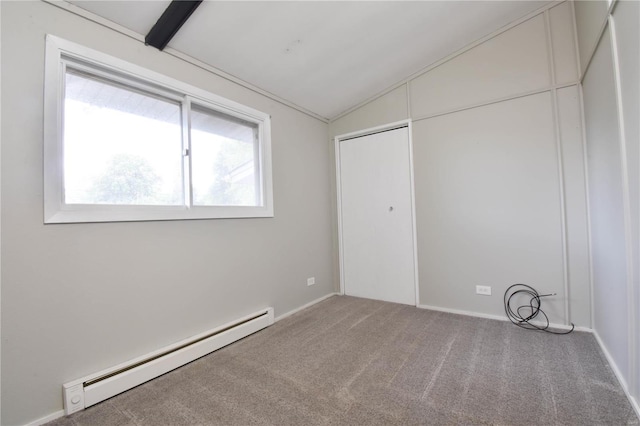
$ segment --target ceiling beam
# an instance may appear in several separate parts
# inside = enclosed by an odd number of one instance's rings
[[[145,38],[145,44],[152,46],[162,51],[200,4],[203,0],[172,0],[171,2]]]

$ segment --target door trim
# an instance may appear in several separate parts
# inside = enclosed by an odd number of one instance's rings
[[[338,250],[339,272],[340,289],[338,294],[345,295],[344,270],[344,258],[342,212],[341,173],[340,142],[359,137],[365,136],[406,127],[408,130],[410,185],[413,251],[415,298],[416,307],[420,305],[418,264],[417,247],[416,204],[415,200],[414,167],[412,129],[412,121],[409,119],[399,121],[344,134],[340,135],[334,137],[334,143],[336,174],[337,216],[338,236]]]

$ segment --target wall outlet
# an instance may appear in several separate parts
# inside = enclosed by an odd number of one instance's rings
[[[315,284],[315,277],[311,277],[307,279],[307,285],[310,286]]]
[[[477,285],[476,288],[476,294],[483,295],[491,296],[492,293],[491,288],[490,286],[483,286]]]

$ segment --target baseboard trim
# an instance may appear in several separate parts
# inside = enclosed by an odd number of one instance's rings
[[[501,316],[470,311],[460,310],[420,304],[416,306],[421,309],[443,312],[479,318],[497,320],[505,322],[510,320],[505,316]],[[570,330],[571,326],[563,325],[565,324],[550,323],[548,327],[560,330]],[[591,328],[579,326],[575,326],[575,331],[590,332],[594,332]],[[532,324],[542,326],[547,324],[540,322],[532,321]]]
[[[329,298],[341,294],[336,292],[333,292],[312,301],[302,306],[280,315],[275,318],[274,323],[286,318],[294,314],[312,306],[325,300]]]
[[[637,417],[640,421],[640,407],[639,403],[631,394],[628,387],[627,383],[614,360],[604,344],[602,340],[596,330],[593,330],[593,334],[615,376],[622,388],[630,403],[634,410]]]
[[[584,327],[575,327],[575,331],[581,331],[593,333],[598,343],[622,388],[635,411],[636,414],[640,420],[640,408],[637,402],[629,392],[628,388],[620,372],[603,343],[598,334],[590,328]],[[508,318],[497,315],[488,314],[477,312],[467,311],[420,304],[417,308],[434,311],[443,312],[473,317],[496,320],[506,322]],[[331,297],[341,295],[339,292],[332,292],[297,308],[278,316],[274,319],[274,323],[284,319],[325,300]],[[26,426],[39,426],[62,417],[65,415],[64,410],[60,410],[27,424]],[[550,327],[566,330],[571,328],[561,324],[550,324]]]
[[[39,426],[47,423],[62,417],[64,417],[65,413],[64,410],[60,410],[53,413],[39,419],[27,424],[26,426]]]
[[[278,321],[288,317],[298,312],[314,305],[336,295],[340,294],[336,292],[333,292],[321,297],[306,304],[300,307],[283,314],[279,316],[274,319],[274,323]],[[55,412],[43,417],[26,424],[26,426],[40,426],[47,423],[57,419],[65,416],[65,412],[64,409]]]

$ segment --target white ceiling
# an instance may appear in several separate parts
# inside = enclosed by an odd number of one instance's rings
[[[173,48],[326,118],[332,118],[468,44],[545,5],[548,1],[538,1],[293,1],[204,1],[169,44]],[[143,35],[148,33],[170,1],[72,1],[74,4]]]

